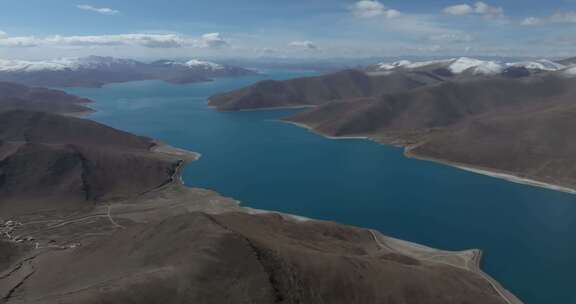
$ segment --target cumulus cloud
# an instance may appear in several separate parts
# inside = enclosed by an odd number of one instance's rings
[[[96,47],[119,46],[137,46],[149,48],[178,48],[183,47],[208,48],[219,48],[229,45],[227,41],[218,33],[210,33],[202,35],[200,38],[196,39],[177,34],[127,34],[105,35],[90,35],[68,36],[56,35],[44,37],[37,37],[33,36],[23,37],[11,37],[4,33],[0,38],[0,47],[27,47],[42,46],[65,47],[69,46],[80,47]]]
[[[319,49],[317,45],[311,41],[293,41],[289,43],[289,46],[294,48],[306,50],[317,50]]]
[[[457,5],[449,6],[445,8],[444,9],[443,11],[445,14],[458,16],[467,15],[468,15],[474,12],[474,11],[473,7],[467,4],[459,4]]]
[[[185,43],[185,39],[175,34],[120,34],[116,35],[101,35],[79,36],[64,36],[56,35],[38,39],[43,44],[59,46],[109,46],[132,45],[153,48],[174,48],[183,46]]]
[[[351,12],[357,19],[369,19],[378,22],[384,31],[413,35],[420,40],[422,35],[428,35],[457,34],[461,33],[459,30],[447,27],[437,22],[435,16],[423,14],[414,14],[402,13],[397,10],[393,9],[387,7],[379,1],[375,0],[363,0],[359,1],[355,1],[353,5],[349,7]]]
[[[502,7],[497,7],[489,5],[485,2],[479,1],[472,5],[468,4],[460,4],[449,6],[443,9],[443,11],[445,14],[457,16],[462,16],[474,14],[483,16],[491,19],[496,18],[500,18],[504,17],[504,11]]]
[[[120,13],[120,11],[109,8],[100,8],[89,5],[84,5],[86,4],[82,5],[79,5],[75,6],[79,9],[94,12],[105,15],[116,15]]]
[[[30,47],[37,46],[38,42],[36,38],[31,36],[29,37],[10,37],[6,32],[2,31],[0,31],[0,47]]]
[[[521,25],[530,26],[535,26],[549,24],[553,23],[562,24],[571,24],[576,23],[576,11],[567,11],[563,12],[557,12],[552,15],[545,17],[529,17],[524,19],[521,23]]]
[[[504,11],[502,7],[497,7],[491,6],[485,3],[480,1],[475,4],[475,8],[474,11],[478,14],[483,15],[488,17],[492,17],[496,18],[505,16],[504,15]]]
[[[229,42],[223,38],[223,36],[219,33],[208,33],[203,35],[202,35],[201,39],[197,42],[198,46],[208,48],[220,48],[225,47],[229,45]]]
[[[397,10],[388,8],[380,2],[376,0],[362,0],[356,2],[351,8],[352,12],[356,17],[361,18],[372,18],[377,17],[394,18],[399,16],[402,14]]]

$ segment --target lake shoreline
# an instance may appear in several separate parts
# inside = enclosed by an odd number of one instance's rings
[[[429,161],[459,169],[461,170],[495,178],[518,184],[541,188],[576,195],[576,189],[564,186],[536,180],[520,176],[512,172],[507,172],[489,168],[484,168],[472,166],[464,163],[451,162],[451,161],[418,155],[411,152],[412,146],[408,146],[388,144],[368,136],[333,136],[327,135],[305,124],[281,119],[276,121],[297,126],[305,129],[314,134],[330,139],[340,140],[353,139],[369,140],[378,143],[378,144],[404,148],[404,153],[405,157],[425,161]]]
[[[571,188],[555,184],[548,183],[520,176],[511,172],[507,172],[489,168],[485,168],[473,166],[467,164],[461,163],[419,155],[411,152],[409,146],[405,150],[404,155],[409,158],[432,162],[452,167],[465,171],[473,173],[503,180],[514,183],[551,190],[576,195],[576,189]]]

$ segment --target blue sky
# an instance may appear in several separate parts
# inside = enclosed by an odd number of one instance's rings
[[[532,56],[558,57],[576,55],[576,0],[503,0],[499,1],[423,0],[266,0],[174,0],[168,1],[146,0],[131,1],[5,0],[0,11],[0,58],[38,59],[95,54],[140,58],[181,57],[353,57],[409,55]]]

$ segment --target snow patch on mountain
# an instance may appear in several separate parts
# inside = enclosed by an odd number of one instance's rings
[[[378,64],[378,69],[382,71],[390,71],[398,69],[415,69],[435,66],[448,68],[453,74],[460,74],[466,71],[471,71],[475,74],[494,74],[499,73],[505,68],[502,64],[492,61],[486,61],[464,57],[456,58],[451,59],[416,62],[412,62],[405,60],[389,63],[382,63]]]
[[[488,61],[480,60],[472,58],[464,57],[460,57],[462,58],[455,59],[450,63],[448,67],[451,72],[455,74],[460,74],[466,71],[470,71],[476,75],[493,75],[502,72],[504,68],[502,64],[494,61]]]
[[[575,66],[571,66],[563,70],[562,69],[562,74],[569,77],[576,77],[576,64]]]
[[[565,66],[556,62],[544,59],[539,59],[541,60],[531,61],[520,62],[512,63],[508,64],[508,66],[517,67],[523,67],[529,69],[537,70],[550,71],[556,71],[565,68]]]
[[[120,59],[111,57],[89,56],[87,57],[83,57],[63,58],[50,60],[40,61],[10,60],[4,60],[0,59],[0,72],[28,72],[51,71],[60,71],[69,70],[74,71],[84,69],[95,69],[108,68],[120,65],[127,65],[129,66],[137,64],[137,62],[129,59]]]
[[[189,67],[192,68],[200,68],[208,70],[221,70],[225,67],[221,65],[213,62],[205,61],[194,59],[193,59],[184,63],[184,65]]]
[[[50,60],[40,61],[10,60],[4,60],[0,59],[0,72],[29,72],[52,71],[72,71],[92,69],[103,69],[117,67],[131,67],[140,63],[129,59],[122,59],[111,57],[89,56],[83,57],[63,58]],[[225,66],[212,62],[193,59],[185,62],[171,61],[164,61],[163,64],[184,66],[193,69],[198,69],[206,71],[220,71],[225,69]]]
[[[174,65],[187,67],[191,69],[199,69],[207,71],[215,71],[224,70],[225,66],[213,62],[194,59],[193,59],[185,62],[175,61],[164,61],[163,64],[170,65]]]
[[[408,70],[431,67],[437,66],[438,67],[446,68],[454,74],[471,73],[475,75],[496,75],[502,73],[506,68],[513,67],[522,67],[533,70],[552,71],[556,71],[565,68],[565,66],[549,60],[544,59],[532,61],[508,63],[464,57],[456,58],[442,60],[425,61],[419,62],[413,62],[406,60],[397,61],[392,63],[381,63],[376,65],[377,71],[387,71],[391,72],[397,70]]]
[[[378,64],[379,69],[383,71],[387,71],[392,70],[399,68],[410,69],[415,69],[427,66],[429,66],[437,64],[443,64],[450,61],[451,60],[438,60],[428,61],[416,62],[412,62],[408,60],[401,60],[391,63],[382,63]]]

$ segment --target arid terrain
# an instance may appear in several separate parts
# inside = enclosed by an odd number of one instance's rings
[[[7,82],[0,82],[0,111],[15,110],[46,111],[53,113],[57,113],[69,115],[85,115],[94,111],[86,106],[93,101],[68,94],[62,91],[50,89],[30,87],[19,84]]]
[[[167,146],[149,139],[113,129],[91,121],[50,113],[19,110],[0,112],[0,297],[3,303],[422,303],[521,303],[517,299],[479,269],[481,251],[448,252],[390,238],[372,230],[241,207],[236,201],[208,190],[185,187],[180,180],[180,170],[184,164],[197,158],[196,154]]]

